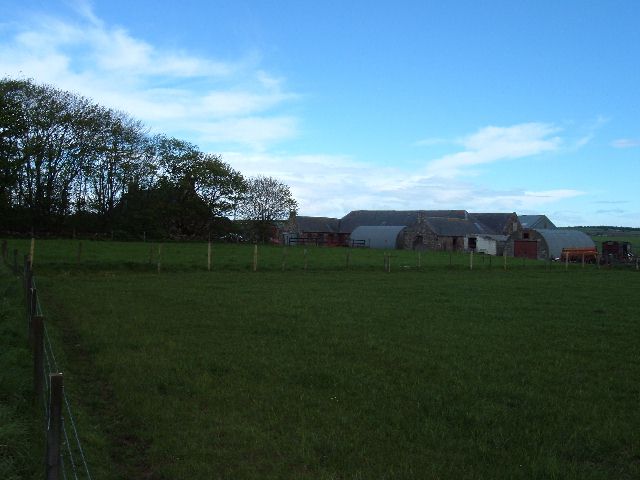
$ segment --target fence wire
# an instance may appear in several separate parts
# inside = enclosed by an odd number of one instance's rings
[[[72,407],[66,392],[67,388],[63,386],[62,395],[64,402],[62,410],[62,431],[64,440],[60,450],[60,470],[63,478],[78,480],[82,478],[92,480],[90,471],[73,413]],[[50,375],[54,373],[60,373],[61,369],[55,355],[51,338],[45,322],[43,322],[44,337],[43,342],[43,377],[43,408],[45,420],[45,439],[51,427],[50,403],[51,397],[51,386]],[[37,290],[35,277],[32,277],[32,288],[37,292],[35,314],[44,317],[44,313]],[[71,429],[67,429],[67,419],[71,425]]]

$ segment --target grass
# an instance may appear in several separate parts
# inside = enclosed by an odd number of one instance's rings
[[[41,477],[41,465],[39,461],[41,457],[43,432],[39,430],[39,412],[32,404],[32,362],[26,339],[26,328],[20,283],[17,277],[12,276],[0,262],[0,446],[0,477],[4,480],[14,480]]]
[[[354,250],[348,271],[344,249],[308,249],[306,273],[302,249],[291,249],[283,273],[281,248],[261,249],[260,271],[251,273],[252,246],[219,246],[213,272],[206,272],[206,244],[164,245],[165,263],[160,275],[143,259],[134,260],[148,245],[93,242],[82,251],[88,256],[79,264],[73,261],[74,243],[38,243],[35,262],[45,313],[67,369],[72,400],[77,407],[92,465],[105,478],[209,479],[294,478],[346,479],[357,478],[522,478],[631,479],[640,477],[639,388],[640,361],[637,352],[640,275],[634,270],[612,270],[548,264],[510,259],[509,270],[479,261],[469,272],[468,257],[441,255],[425,255],[418,271],[414,252],[394,252],[392,274],[382,272],[382,251]]]

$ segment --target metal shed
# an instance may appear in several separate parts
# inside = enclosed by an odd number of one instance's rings
[[[403,242],[403,236],[406,226],[361,226],[354,229],[350,237],[352,243],[362,242],[366,246],[371,248],[390,249],[402,248]]]
[[[586,233],[576,230],[552,229],[538,229],[533,230],[540,235],[546,245],[546,249],[550,258],[560,258],[563,248],[596,248],[593,240]]]
[[[592,238],[580,231],[574,230],[557,229],[538,229],[524,230],[521,235],[511,235],[509,242],[509,249],[512,255],[518,257],[525,257],[543,259],[551,258],[556,259],[561,257],[562,250],[566,248],[596,248]]]

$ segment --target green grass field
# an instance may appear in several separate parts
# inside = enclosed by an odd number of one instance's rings
[[[26,329],[20,282],[0,262],[0,477],[4,480],[15,480],[35,478],[43,478],[39,473],[40,458],[42,454],[42,436],[39,428],[42,424],[39,410],[34,407],[32,388],[32,364],[26,340]]]
[[[206,244],[167,244],[162,247],[161,273],[157,274],[157,247],[144,244],[85,242],[78,262],[76,241],[37,242],[34,261],[43,305],[67,379],[68,393],[76,408],[95,478],[211,479],[306,478],[312,479],[517,478],[634,479],[640,477],[640,413],[639,300],[640,271],[586,267],[509,259],[507,272],[500,259],[475,258],[472,272],[467,255],[423,254],[419,270],[416,252],[393,252],[391,273],[384,272],[382,251],[352,250],[347,268],[347,249],[308,249],[305,267],[304,249],[260,248],[258,272],[252,272],[252,246],[214,246],[213,271],[206,271]],[[28,249],[28,242],[12,242],[10,248]]]

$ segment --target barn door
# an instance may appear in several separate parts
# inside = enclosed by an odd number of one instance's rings
[[[517,257],[523,258],[537,259],[537,241],[533,240],[514,240],[514,256]]]

